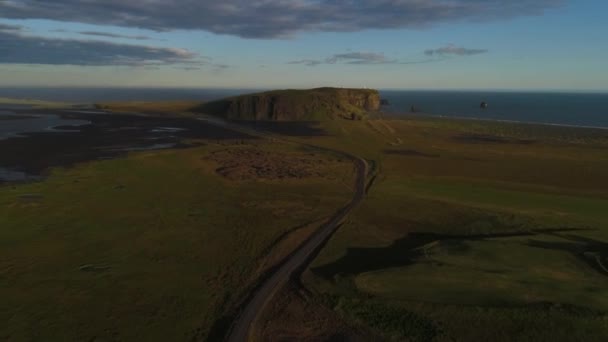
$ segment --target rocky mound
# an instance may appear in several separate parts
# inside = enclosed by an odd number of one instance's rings
[[[224,117],[229,119],[242,120],[302,121],[336,119],[340,118],[354,120],[359,120],[365,117],[367,113],[379,110],[381,101],[378,90],[364,89],[322,88],[306,90],[282,90],[237,96],[207,103],[202,105],[196,109],[197,112]]]

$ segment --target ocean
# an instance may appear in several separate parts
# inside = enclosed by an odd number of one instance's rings
[[[608,93],[507,92],[473,91],[416,91],[382,90],[381,94],[390,104],[383,109],[396,115],[408,115],[412,106],[420,113],[440,116],[472,118],[565,125],[599,127],[608,128]],[[251,92],[262,91],[258,89],[203,89],[149,88],[0,88],[0,97],[20,98],[87,103],[104,101],[189,100],[197,100],[204,101]],[[480,109],[480,102],[486,102],[488,106],[485,110]]]
[[[398,114],[410,113],[412,105],[419,112],[438,116],[472,118],[488,120],[517,121],[521,122],[608,128],[608,94],[596,93],[559,93],[513,92],[465,92],[443,91],[383,91],[382,96],[389,101],[390,105],[386,107],[385,111]],[[486,102],[488,106],[484,109],[479,108],[482,102]]]

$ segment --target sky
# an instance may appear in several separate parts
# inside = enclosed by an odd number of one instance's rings
[[[45,86],[243,88],[305,88],[321,86],[364,87],[387,89],[455,89],[608,91],[608,43],[608,1],[602,0],[228,0],[52,0],[0,0],[0,86]]]

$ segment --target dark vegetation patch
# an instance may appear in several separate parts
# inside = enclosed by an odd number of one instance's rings
[[[415,150],[408,149],[406,150],[385,150],[384,152],[387,154],[393,155],[410,156],[418,157],[435,158],[439,158],[440,156],[441,155],[435,154],[427,153]]]
[[[338,313],[347,318],[368,326],[382,335],[391,340],[404,340],[416,342],[432,341],[441,333],[440,329],[432,320],[428,319],[421,315],[401,307],[376,302],[372,299],[368,298],[361,299],[357,298],[338,297],[334,299],[334,308]]]
[[[543,229],[527,231],[461,235],[450,235],[431,233],[412,233],[403,238],[394,241],[390,246],[375,248],[348,248],[346,254],[334,262],[311,269],[314,273],[327,279],[332,279],[336,274],[347,275],[352,275],[394,267],[405,266],[415,263],[419,258],[424,256],[424,250],[420,248],[433,242],[439,242],[451,252],[460,254],[466,252],[468,247],[463,242],[491,239],[533,236],[581,230],[576,228],[561,228],[559,229]]]
[[[348,321],[353,321],[363,326],[368,326],[391,341],[572,341],[604,341],[605,332],[604,323],[608,317],[605,312],[574,305],[548,302],[521,305],[481,306],[457,306],[434,303],[415,303],[404,301],[395,301],[360,295],[323,295],[325,305],[332,308]],[[375,341],[383,340],[376,337]]]
[[[62,127],[70,132],[46,132],[26,133],[19,137],[0,140],[0,168],[23,172],[29,175],[42,175],[49,167],[68,167],[80,162],[118,157],[124,155],[129,151],[171,147],[182,148],[192,146],[184,142],[185,139],[207,139],[215,141],[231,139],[253,139],[253,137],[209,124],[199,120],[184,118],[165,118],[130,115],[64,114],[60,112],[61,117],[89,120],[90,124],[76,127],[72,126]]]
[[[453,139],[459,142],[477,144],[513,144],[528,145],[533,144],[538,142],[532,139],[522,139],[499,136],[486,134],[464,133],[453,137]]]
[[[206,158],[216,162],[219,166],[215,171],[224,177],[234,180],[266,179],[270,180],[281,179],[298,179],[314,177],[325,177],[329,175],[327,167],[331,164],[335,164],[337,161],[330,161],[320,155],[312,153],[301,153],[295,154],[291,153],[269,152],[253,148],[238,148],[234,149],[226,149],[213,152]]]
[[[333,309],[334,305],[328,305],[325,296],[321,297],[311,296],[310,292],[302,287],[298,280],[293,280],[278,290],[258,319],[259,324],[254,331],[252,340],[259,341],[342,341],[346,342],[367,341],[382,342],[386,340],[370,329],[350,320],[346,320]]]

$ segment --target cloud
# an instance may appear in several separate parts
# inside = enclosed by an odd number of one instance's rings
[[[449,45],[434,49],[429,49],[424,52],[426,56],[435,56],[444,57],[452,55],[455,56],[468,56],[486,53],[489,51],[486,49],[471,49],[457,46],[453,45]]]
[[[17,31],[21,31],[25,28],[23,26],[17,25],[9,25],[0,23],[0,32],[3,31],[9,31],[13,32]]]
[[[521,16],[541,15],[544,11],[561,5],[568,0],[352,0],[155,0],[126,1],[122,0],[5,0],[0,2],[0,18],[17,19],[42,19],[139,28],[161,31],[180,29],[209,31],[218,34],[226,34],[249,38],[285,38],[301,32],[352,32],[369,29],[421,28],[449,22],[501,20]]]
[[[224,64],[209,63],[205,63],[203,64],[195,64],[175,67],[174,69],[181,70],[190,71],[203,70],[203,66],[209,68],[213,71],[218,71],[230,68],[232,66]]]
[[[347,53],[335,54],[322,60],[308,59],[297,60],[288,62],[288,64],[300,64],[308,66],[315,66],[323,64],[336,64],[340,63],[349,64],[365,65],[376,64],[390,64],[397,63],[397,61],[386,58],[384,54],[369,52],[351,52]]]
[[[183,49],[124,44],[99,41],[49,38],[22,35],[18,33],[7,31],[0,31],[0,64],[38,64],[61,65],[98,66],[150,66],[173,65],[203,65],[208,63],[208,59],[190,51]]]
[[[193,66],[186,66],[184,67],[176,67],[174,68],[178,70],[193,71],[199,70],[203,69],[201,67]]]
[[[143,35],[127,35],[111,33],[106,32],[94,31],[71,31],[64,29],[53,29],[49,32],[60,33],[76,33],[82,35],[88,36],[101,37],[119,39],[145,40],[165,40],[163,39],[156,39],[149,36]]]
[[[327,62],[332,64],[339,62],[344,62],[348,64],[387,64],[394,63],[396,60],[390,60],[386,58],[384,54],[368,52],[348,52],[350,53],[337,54],[327,59]]]
[[[384,53],[364,52],[352,52],[336,54],[323,59],[305,59],[290,61],[286,64],[298,64],[312,67],[325,64],[340,64],[363,65],[398,64],[406,65],[409,64],[421,64],[437,62],[447,59],[450,55],[461,56],[468,56],[489,52],[485,49],[470,49],[451,45],[434,49],[429,49],[424,51],[424,55],[417,59],[405,59],[387,58]]]
[[[288,64],[302,64],[308,66],[316,66],[324,63],[320,60],[305,59],[301,59],[303,60],[297,60],[288,62]]]
[[[114,38],[130,39],[137,40],[150,40],[151,38],[147,36],[139,35],[124,35],[111,33],[92,31],[82,31],[77,33],[84,35],[101,37]]]

